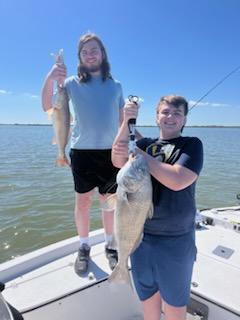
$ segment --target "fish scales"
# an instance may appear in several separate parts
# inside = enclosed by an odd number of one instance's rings
[[[70,166],[69,161],[65,153],[65,149],[69,139],[70,133],[71,114],[70,114],[68,97],[66,91],[62,83],[57,83],[57,89],[52,98],[52,108],[48,112],[49,117],[52,119],[55,135],[52,142],[53,144],[57,144],[58,150],[58,155],[56,161],[56,165],[61,166]],[[55,58],[55,63],[58,65],[64,65],[63,49],[60,49],[58,54],[52,54]]]
[[[122,282],[131,283],[128,268],[128,259],[130,255],[137,247],[141,240],[144,224],[148,216],[150,219],[152,215],[152,185],[151,178],[146,161],[142,155],[138,155],[134,157],[131,156],[126,164],[122,167],[117,176],[117,180],[118,186],[116,194],[116,199],[114,223],[115,223],[114,232],[114,236],[116,241],[118,253],[118,263],[109,278],[109,282]]]
[[[68,99],[64,89],[60,88],[57,93],[57,100],[53,107],[49,110],[49,114],[52,119],[55,135],[53,142],[53,144],[57,144],[58,150],[58,155],[55,163],[59,166],[69,165],[69,162],[67,158],[65,153],[65,149],[69,139],[70,131],[70,126],[71,118]]]

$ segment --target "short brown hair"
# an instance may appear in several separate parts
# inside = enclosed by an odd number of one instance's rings
[[[91,40],[95,40],[98,44],[102,52],[103,58],[101,69],[102,77],[103,81],[107,79],[108,78],[112,79],[112,77],[110,73],[110,65],[108,61],[106,50],[102,42],[98,36],[96,34],[92,33],[87,33],[82,36],[81,37],[78,44],[78,51],[77,55],[78,55],[79,64],[77,70],[77,72],[80,82],[86,82],[91,79],[91,76],[85,69],[82,65],[82,63],[80,55],[82,49],[85,44]]]
[[[157,105],[157,113],[158,111],[160,106],[165,103],[172,105],[177,108],[179,108],[181,106],[185,107],[184,108],[184,115],[186,116],[188,113],[188,103],[186,99],[184,97],[176,95],[167,95],[169,96],[164,96],[162,97]]]

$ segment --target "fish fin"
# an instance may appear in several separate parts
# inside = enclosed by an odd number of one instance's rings
[[[111,283],[117,282],[115,283],[124,283],[129,284],[133,289],[132,282],[130,276],[129,271],[127,267],[120,267],[122,266],[118,263],[107,280]]]
[[[151,205],[148,212],[147,216],[150,220],[153,216],[153,210],[154,212],[153,208],[153,204],[151,204]]]
[[[51,120],[52,120],[52,117],[54,109],[53,107],[48,110],[46,112],[48,116],[48,119]]]
[[[108,197],[107,198],[104,205],[104,209],[106,206],[106,209],[110,209],[115,210],[116,208],[117,198],[117,194],[115,193],[113,194]]]

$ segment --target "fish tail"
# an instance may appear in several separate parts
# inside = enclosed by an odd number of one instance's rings
[[[124,283],[128,284],[132,287],[131,279],[130,276],[129,271],[127,267],[124,267],[119,264],[117,264],[115,268],[112,272],[108,279],[109,282],[111,283],[116,282],[120,283]]]

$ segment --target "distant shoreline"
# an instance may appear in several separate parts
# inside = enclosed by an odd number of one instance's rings
[[[231,126],[225,125],[227,126],[221,125],[188,125],[190,126],[186,126],[186,128],[240,128],[240,126],[234,126],[236,125]],[[18,123],[10,124],[1,124],[0,122],[0,126],[52,126],[52,124],[24,124]],[[137,127],[156,127],[158,126],[152,125],[137,125]]]

